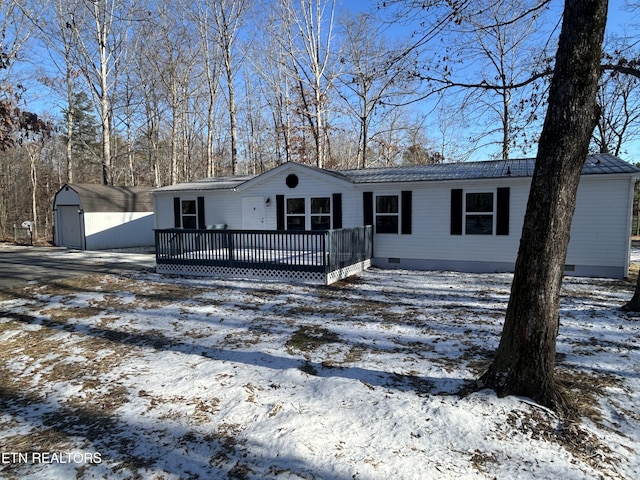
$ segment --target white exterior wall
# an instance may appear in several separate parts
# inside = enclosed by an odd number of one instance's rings
[[[598,177],[594,176],[582,176],[578,191],[576,208],[573,220],[568,254],[566,264],[570,266],[575,265],[575,273],[582,274],[578,267],[601,270],[614,269],[625,273],[616,276],[626,276],[629,264],[631,225],[631,212],[633,197],[633,180],[628,177],[612,175]]]
[[[402,195],[401,191],[412,191],[412,234],[374,234],[374,266],[398,268],[443,269],[477,272],[512,271],[516,261],[531,178],[509,178],[386,184],[354,185],[328,174],[292,164],[275,169],[240,186],[235,190],[155,192],[156,229],[173,228],[173,198],[190,199],[205,196],[205,221],[207,225],[226,224],[229,229],[243,229],[243,199],[251,199],[257,205],[264,201],[264,229],[275,230],[277,225],[276,196],[295,197],[330,197],[337,192],[342,195],[342,228],[363,226],[363,193]],[[630,222],[633,181],[628,175],[610,175],[583,176],[580,183],[567,260],[567,275],[626,277],[628,267],[630,238]],[[451,189],[462,189],[464,193],[494,192],[494,233],[489,235],[451,235]],[[509,235],[496,235],[496,191],[503,187],[509,187]],[[298,176],[299,183],[294,189],[286,186],[285,179],[292,172]]]
[[[342,228],[349,228],[362,225],[362,194],[356,191],[350,183],[313,170],[296,168],[293,163],[290,168],[278,169],[277,174],[252,184],[250,188],[240,189],[236,193],[241,197],[263,197],[266,204],[266,198],[270,199],[269,206],[265,207],[265,229],[275,230],[277,226],[276,195],[283,195],[287,198],[303,198],[330,197],[337,193],[342,194]],[[284,181],[289,174],[296,174],[299,180],[298,185],[294,188],[289,188]]]
[[[152,194],[155,214],[154,221],[154,229],[166,229],[174,227],[173,206],[173,197],[178,195],[167,193],[160,194]]]
[[[366,187],[362,191],[372,191],[376,194],[400,194],[401,190],[412,190],[412,234],[375,234],[374,239],[374,248],[375,264],[381,266],[405,266],[413,268],[438,269],[454,268],[459,270],[466,269],[472,271],[503,271],[512,269],[517,254],[530,181],[529,179],[506,179],[508,180],[475,181],[425,182],[418,184],[401,184],[397,187],[387,186],[374,188]],[[510,187],[509,235],[495,235],[495,212],[494,214],[494,235],[451,235],[451,189],[463,189],[463,193],[473,192],[478,193],[493,192],[495,209],[495,194],[498,187]]]
[[[85,248],[91,250],[150,246],[154,245],[153,221],[154,213],[146,212],[84,212]]]
[[[366,188],[362,191],[400,195],[400,190],[413,190],[412,206],[412,235],[392,234],[375,234],[374,239],[374,264],[383,267],[399,267],[433,269],[452,269],[475,272],[512,271],[517,256],[531,180],[523,179],[466,181],[456,182],[426,182],[420,185],[401,185],[401,189],[388,186],[376,189]],[[633,180],[626,176],[606,175],[582,176],[578,191],[577,204],[572,224],[571,236],[566,263],[567,267],[566,273],[571,275],[623,277],[627,275],[629,260],[631,208]],[[451,189],[460,188],[465,192],[495,192],[500,187],[510,187],[509,235],[450,235]]]
[[[154,209],[156,213],[155,224],[155,229],[167,229],[174,228],[174,197],[178,197],[182,200],[195,200],[199,197],[205,197],[205,225],[209,225],[226,224],[229,229],[242,229],[241,208],[241,201],[237,193],[230,190],[215,190],[213,191],[187,191],[155,193],[153,196],[154,205]]]
[[[342,194],[342,216],[343,228],[362,226],[362,194],[353,188],[353,184],[320,172],[293,164],[278,169],[276,174],[272,175],[268,172],[246,187],[239,187],[235,190],[231,189],[154,192],[155,229],[174,228],[173,198],[178,197],[182,200],[195,200],[199,197],[205,197],[205,225],[225,224],[230,229],[236,230],[243,229],[242,214],[243,199],[257,199],[262,198],[264,207],[264,230],[276,230],[277,224],[276,195],[282,195],[286,197],[331,197],[337,193]],[[285,182],[286,177],[293,173],[299,177],[299,184],[294,188],[289,188]]]

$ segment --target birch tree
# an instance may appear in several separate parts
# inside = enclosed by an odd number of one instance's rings
[[[293,124],[293,103],[291,97],[293,78],[290,74],[289,65],[289,57],[286,52],[289,46],[287,41],[289,25],[282,20],[281,15],[277,13],[269,16],[261,32],[262,36],[257,39],[252,50],[252,66],[259,78],[258,84],[271,118],[271,127],[274,146],[275,164],[279,164],[293,160],[292,138],[295,128]]]
[[[287,49],[293,76],[300,102],[299,108],[302,116],[308,123],[314,142],[314,163],[320,168],[324,168],[327,160],[328,138],[328,127],[327,119],[329,103],[329,94],[335,79],[329,75],[332,57],[335,0],[283,0],[283,20],[289,27]]]
[[[236,98],[234,81],[238,69],[235,54],[235,48],[240,27],[248,6],[247,0],[213,0],[211,6],[216,27],[217,39],[223,62],[224,75],[227,87],[227,95],[231,148],[231,174],[236,174],[238,161],[238,144]]]
[[[206,142],[205,153],[207,161],[206,170],[206,175],[211,178],[217,174],[220,166],[216,163],[215,144],[214,134],[218,131],[216,115],[216,107],[218,100],[218,93],[222,71],[220,45],[211,14],[207,1],[192,3],[193,22],[197,27],[199,38],[205,89],[206,113]]]
[[[375,126],[376,120],[381,123],[381,116],[391,114],[390,110],[399,109],[398,104],[415,93],[414,86],[411,76],[415,59],[415,52],[407,52],[406,47],[389,46],[390,40],[384,37],[383,32],[371,24],[371,17],[363,14],[354,17],[345,17],[342,22],[342,46],[340,58],[341,69],[336,86],[348,113],[355,120],[358,127],[358,168],[367,168],[367,154],[371,138],[376,135]]]
[[[123,61],[122,50],[128,31],[130,5],[114,0],[94,0],[90,2],[75,0],[73,5],[68,5],[70,12],[65,26],[73,32],[75,63],[91,90],[95,99],[101,127],[102,183],[106,185],[113,184],[114,177],[112,151],[112,98],[115,88],[115,69],[118,63]]]

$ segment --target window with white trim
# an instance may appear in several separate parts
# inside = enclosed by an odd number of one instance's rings
[[[494,192],[471,192],[465,194],[465,234],[470,235],[493,235],[494,211]]]
[[[306,217],[305,212],[305,198],[286,198],[286,230],[305,230]]]
[[[399,195],[375,195],[375,233],[393,233],[397,234],[399,231],[399,218],[400,214],[399,209]]]
[[[288,230],[327,230],[331,228],[331,197],[313,197],[311,198],[299,197],[286,198],[285,219],[285,228]]]
[[[197,204],[196,200],[181,200],[181,224],[184,229],[197,229]]]
[[[327,230],[331,228],[331,198],[329,197],[310,198],[310,230]]]

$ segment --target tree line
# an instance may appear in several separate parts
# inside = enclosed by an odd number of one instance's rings
[[[50,231],[53,193],[65,182],[160,186],[205,177],[262,172],[288,160],[336,169],[466,160],[481,149],[490,157],[533,156],[540,133],[558,35],[561,2],[542,0],[417,1],[395,0],[372,2],[368,10],[355,10],[337,0],[199,0],[193,1],[141,0],[2,0],[1,84],[3,129],[0,169],[0,231],[7,237],[13,225],[32,219],[45,237]],[[637,77],[620,74],[621,68],[634,67],[633,39],[612,36],[603,62],[621,67],[602,75],[600,89],[602,113],[592,141],[592,150],[622,155],[626,144],[637,137],[638,94]]]

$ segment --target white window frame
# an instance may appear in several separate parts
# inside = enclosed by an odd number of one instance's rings
[[[382,234],[389,235],[400,234],[401,230],[401,196],[400,192],[390,192],[386,193],[375,193],[373,200],[373,209],[375,232],[377,234]],[[397,212],[377,212],[378,202],[378,197],[396,197]],[[380,232],[378,228],[378,217],[396,217],[396,232],[385,232],[387,231]]]
[[[193,199],[189,198],[180,198],[180,219],[182,227],[186,229],[192,229],[190,228],[197,229],[198,227],[198,202],[197,198]],[[185,213],[185,202],[193,202],[194,206],[194,213]],[[185,227],[185,218],[191,219],[195,222],[195,226],[191,227]]]
[[[323,196],[319,195],[311,197],[311,196],[304,197],[295,195],[285,197],[285,229],[290,231],[288,218],[293,217],[300,217],[304,216],[304,230],[311,230],[311,217],[325,217],[329,219],[329,228],[332,228],[333,220],[332,214],[333,208],[333,199],[331,195]],[[329,203],[329,212],[316,213],[312,213],[311,208],[311,201],[316,199],[328,199]],[[304,199],[304,213],[288,213],[288,202],[293,199]]]
[[[496,218],[496,190],[488,191],[484,190],[480,191],[474,190],[463,190],[464,197],[463,198],[463,226],[465,235],[493,236],[495,234],[496,224],[495,226]],[[467,203],[468,195],[475,195],[491,195],[491,199],[492,207],[491,211],[469,211]],[[491,222],[490,221],[491,228],[490,232],[473,231],[469,231],[468,226],[468,217],[479,217],[490,218]]]
[[[314,197],[309,197],[309,215],[308,220],[309,230],[313,230],[312,225],[313,227],[312,218],[316,217],[328,219],[328,229],[331,229],[332,225],[332,211],[333,207],[332,196],[316,196]],[[318,212],[314,213],[312,206],[313,200],[328,200],[329,212]]]

